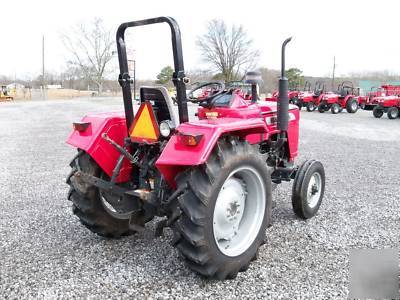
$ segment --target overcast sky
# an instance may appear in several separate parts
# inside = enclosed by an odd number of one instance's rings
[[[64,68],[68,55],[59,38],[59,32],[77,23],[89,21],[95,17],[102,17],[108,25],[115,28],[122,22],[158,16],[172,16],[178,21],[182,34],[185,69],[208,68],[201,60],[195,45],[196,36],[205,32],[205,21],[219,17],[229,23],[242,24],[254,42],[254,46],[262,51],[259,66],[278,69],[280,58],[280,44],[287,36],[294,36],[287,52],[287,66],[301,68],[306,75],[321,76],[330,74],[334,54],[337,58],[337,75],[361,71],[380,71],[387,70],[400,73],[400,40],[398,36],[400,21],[400,1],[288,1],[257,1],[209,0],[194,1],[132,0],[128,1],[78,0],[53,1],[2,0],[0,26],[1,30],[0,59],[0,74],[21,77],[37,76],[41,71],[41,37],[45,35],[46,45],[46,69],[58,72]],[[137,73],[140,78],[154,78],[163,66],[172,65],[169,31],[166,25],[155,25],[136,30],[135,58],[137,62]]]

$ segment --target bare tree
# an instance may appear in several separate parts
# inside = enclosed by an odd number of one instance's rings
[[[102,94],[103,84],[106,76],[108,72],[107,67],[112,59],[114,42],[112,31],[105,26],[103,20],[99,18],[95,18],[91,23],[85,24],[78,24],[67,31],[61,34],[61,38],[64,44],[72,56],[68,63],[79,68],[86,78],[97,85],[99,94]]]
[[[232,25],[229,29],[223,20],[215,19],[207,23],[207,33],[197,38],[197,45],[201,52],[203,59],[213,65],[225,81],[228,81],[240,79],[241,72],[249,70],[255,66],[255,63],[259,57],[259,51],[252,49],[252,45],[253,41],[247,36],[247,33],[241,25],[240,26]]]

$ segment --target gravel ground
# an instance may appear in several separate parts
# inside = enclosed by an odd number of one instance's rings
[[[299,162],[311,158],[321,160],[325,167],[327,180],[325,197],[318,216],[305,222],[298,219],[293,214],[290,201],[291,184],[283,184],[273,193],[277,205],[273,210],[274,225],[267,230],[267,244],[260,249],[259,259],[251,265],[247,272],[239,274],[236,280],[220,282],[201,279],[186,268],[169,242],[172,234],[168,229],[164,238],[154,238],[151,233],[155,223],[148,225],[149,231],[119,240],[107,240],[94,235],[81,225],[70,209],[70,202],[66,200],[67,188],[65,178],[69,171],[68,163],[76,151],[64,143],[73,122],[89,111],[120,110],[122,105],[119,99],[80,100],[43,101],[0,104],[0,298],[159,298],[285,298],[304,298],[308,299],[347,298],[348,286],[349,250],[353,248],[397,248],[399,244],[400,220],[400,187],[398,183],[400,148],[400,120],[374,119],[371,112],[360,111],[353,115],[342,113],[338,115],[302,112]]]

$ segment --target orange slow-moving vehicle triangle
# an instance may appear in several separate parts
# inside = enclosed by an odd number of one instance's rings
[[[154,113],[152,106],[150,102],[146,101],[141,104],[132,124],[130,131],[129,130],[131,140],[135,142],[145,142],[152,143],[157,141],[159,137],[159,129]]]

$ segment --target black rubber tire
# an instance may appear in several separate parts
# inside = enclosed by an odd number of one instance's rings
[[[331,109],[331,113],[334,114],[338,114],[340,112],[340,108],[339,104],[335,103],[333,105],[332,103]]]
[[[383,116],[384,112],[384,110],[379,106],[375,106],[373,109],[373,116],[376,118],[381,118]]]
[[[308,102],[306,106],[307,111],[309,112],[313,112],[316,108],[316,106],[314,102]]]
[[[79,151],[78,155],[71,161],[70,165],[72,169],[66,181],[70,188],[68,195],[68,199],[72,201],[72,212],[79,218],[80,222],[93,232],[104,237],[117,238],[135,233],[135,231],[129,229],[129,219],[119,219],[112,216],[106,211],[101,201],[98,188],[90,185],[80,183],[74,176],[78,169],[82,170],[84,172],[94,176],[100,177],[102,173],[102,170],[86,152]]]
[[[326,110],[325,106],[327,105],[324,104],[319,104],[318,106],[318,110],[320,113],[324,113]]]
[[[347,100],[346,105],[346,109],[348,113],[356,113],[358,109],[358,103],[356,99],[352,98],[351,98]],[[353,106],[355,106],[355,107],[354,109]],[[355,102],[355,105],[354,104]]]
[[[297,105],[298,109],[301,110],[302,110],[303,106],[304,106],[303,104],[303,100],[301,100],[297,97],[295,97],[295,103],[293,104]]]
[[[396,107],[390,107],[387,112],[387,117],[390,119],[395,119],[399,117],[399,109]]]
[[[321,162],[314,160],[306,160],[300,167],[297,172],[293,183],[292,190],[292,202],[293,210],[297,216],[303,219],[308,219],[314,216],[318,211],[323,199],[325,188],[325,173],[324,168]],[[321,192],[320,197],[316,205],[312,208],[308,205],[307,200],[307,190],[309,182],[312,176],[312,175],[317,172],[321,175]]]
[[[179,203],[182,213],[179,219],[172,227],[175,235],[174,244],[181,254],[190,269],[205,277],[222,280],[235,278],[238,273],[247,270],[251,261],[257,259],[257,252],[260,246],[265,243],[265,231],[271,221],[271,208],[272,204],[271,187],[271,178],[265,162],[255,148],[244,142],[234,138],[228,139],[222,138],[216,145],[206,164],[191,169],[177,176],[178,187],[184,185],[188,187],[183,195],[179,197]],[[217,197],[224,182],[231,172],[236,168],[244,165],[250,165],[257,170],[264,180],[266,195],[266,203],[263,221],[257,236],[248,249],[238,256],[232,257],[224,255],[219,249],[215,241],[213,231],[213,214]]]

